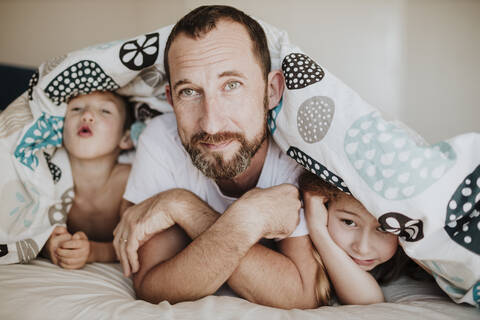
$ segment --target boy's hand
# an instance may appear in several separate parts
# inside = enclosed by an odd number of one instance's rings
[[[327,209],[325,205],[327,198],[316,193],[307,191],[303,191],[303,196],[305,215],[307,222],[309,230],[326,231],[327,229],[328,217],[328,213]]]
[[[58,249],[57,247],[56,253],[58,260],[58,264],[62,267],[66,269],[78,269],[83,267],[87,263],[90,253],[90,243],[85,233],[81,231],[74,233],[71,239],[62,243]]]
[[[58,265],[58,259],[55,253],[57,249],[62,243],[71,239],[72,235],[68,232],[66,227],[62,226],[56,226],[45,245],[44,251],[53,264]]]

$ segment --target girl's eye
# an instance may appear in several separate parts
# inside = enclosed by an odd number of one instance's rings
[[[184,88],[186,89],[182,89],[179,93],[180,96],[187,97],[192,97],[198,95],[198,92],[196,90],[189,88]]]
[[[236,81],[232,81],[228,83],[227,83],[225,87],[225,91],[226,90],[228,91],[233,90],[239,87],[240,86],[240,82]]]
[[[356,223],[353,221],[349,219],[342,219],[342,221],[345,225],[354,227],[355,225],[356,227]]]

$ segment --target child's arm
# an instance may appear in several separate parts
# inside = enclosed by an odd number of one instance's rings
[[[383,293],[375,278],[370,273],[360,269],[356,263],[335,243],[328,233],[327,224],[328,213],[324,203],[325,198],[317,194],[308,192],[304,192],[303,198],[304,200],[305,212],[311,239],[320,255],[327,271],[339,301],[343,304],[369,304],[383,302],[384,298]]]
[[[66,269],[78,269],[84,267],[85,263],[98,262],[112,262],[117,261],[112,242],[101,242],[89,241],[85,233],[80,231],[73,235],[71,240],[63,242],[56,252],[58,259],[58,265]]]

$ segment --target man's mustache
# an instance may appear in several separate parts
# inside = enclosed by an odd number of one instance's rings
[[[191,139],[191,143],[192,145],[196,145],[198,143],[213,144],[217,144],[228,141],[233,140],[237,140],[241,142],[243,142],[245,139],[243,135],[239,133],[231,132],[222,132],[214,134],[209,134],[205,132],[199,132],[194,135]]]

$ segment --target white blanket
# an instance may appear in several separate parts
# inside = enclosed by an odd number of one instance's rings
[[[60,268],[43,259],[38,259],[27,265],[14,265],[0,266],[0,319],[5,320],[21,319],[28,320],[57,319],[55,320],[92,319],[118,320],[125,319],[164,319],[168,320],[181,319],[242,319],[246,320],[269,319],[296,319],[300,320],[317,319],[338,320],[336,319],[375,320],[420,319],[429,320],[454,319],[478,319],[480,311],[471,306],[456,304],[443,294],[434,283],[419,282],[405,278],[401,278],[383,289],[388,302],[364,306],[329,306],[311,310],[284,310],[257,305],[240,298],[225,296],[209,296],[197,301],[180,303],[172,305],[164,301],[157,305],[135,299],[131,280],[122,276],[119,264],[96,263],[87,265],[84,269],[71,271]]]
[[[281,103],[270,113],[269,127],[275,140],[281,148],[309,170],[356,197],[374,214],[385,229],[399,235],[405,252],[433,273],[439,285],[453,300],[479,306],[480,302],[480,155],[480,134],[472,133],[431,146],[421,145],[407,131],[383,119],[376,109],[366,103],[352,90],[291,43],[286,33],[262,22],[266,31],[274,69],[283,69],[286,81],[286,89]],[[67,158],[61,146],[63,122],[67,102],[70,97],[98,90],[114,90],[130,96],[141,105],[136,116],[171,110],[164,97],[163,51],[171,26],[129,40],[112,42],[79,50],[41,65],[37,76],[32,79],[29,92],[12,103],[0,116],[0,166],[2,173],[0,192],[3,201],[0,216],[0,263],[27,262],[36,256],[55,225],[64,223],[73,195],[71,174]]]

